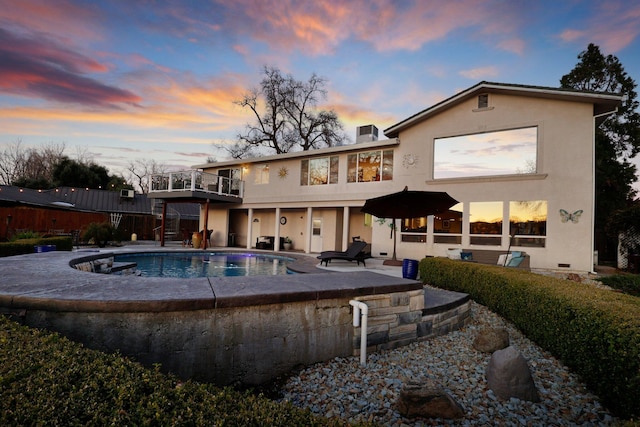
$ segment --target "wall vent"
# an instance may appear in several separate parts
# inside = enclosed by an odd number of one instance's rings
[[[560,263],[558,265],[559,268],[570,268],[572,264]]]

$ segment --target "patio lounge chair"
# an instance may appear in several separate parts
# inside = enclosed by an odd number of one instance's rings
[[[361,261],[366,267],[365,259],[370,257],[370,254],[363,252],[368,243],[363,241],[354,241],[346,251],[323,251],[317,258],[321,260],[320,265],[324,262],[326,267],[331,260],[336,259],[352,261],[357,261],[359,266]]]

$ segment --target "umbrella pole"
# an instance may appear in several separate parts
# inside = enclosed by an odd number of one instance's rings
[[[393,248],[393,253],[392,260],[395,261],[397,260],[396,255],[397,232],[396,226],[395,219],[392,220],[393,239],[394,237]]]
[[[395,219],[393,219],[392,228],[394,241],[393,244],[393,254],[392,259],[383,261],[383,265],[398,266],[402,265],[402,262],[398,261],[396,255],[397,230],[395,224]]]

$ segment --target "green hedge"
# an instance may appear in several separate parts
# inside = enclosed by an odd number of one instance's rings
[[[315,416],[309,411],[297,408],[289,403],[279,403],[246,391],[242,392],[229,388],[219,388],[190,381],[182,382],[173,377],[162,374],[158,369],[148,369],[119,355],[109,355],[88,349],[59,335],[21,326],[0,315],[0,425],[24,426],[30,425],[101,426],[109,425],[120,426],[200,426],[205,425],[228,426],[343,426],[343,422]]]
[[[56,250],[61,251],[71,251],[73,248],[72,238],[67,236],[60,236],[58,237],[37,238],[25,239],[21,239],[11,242],[0,242],[0,257],[19,255],[23,254],[34,253],[34,246],[39,245],[56,245]]]
[[[617,274],[609,276],[602,277],[601,280],[602,283],[615,289],[620,290],[628,294],[640,297],[640,275],[636,274],[630,274],[626,273],[624,274]]]
[[[445,289],[468,293],[473,300],[485,306],[512,322],[528,337],[555,356],[576,373],[613,413],[622,418],[639,417],[640,411],[640,298],[579,283],[555,278],[520,270],[451,260],[444,258],[425,258],[420,263],[420,276],[425,283]]]

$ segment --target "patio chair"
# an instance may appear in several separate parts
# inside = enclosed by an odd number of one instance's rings
[[[362,262],[366,266],[365,259],[370,257],[370,254],[364,253],[363,250],[369,245],[364,241],[354,241],[346,251],[323,251],[317,258],[321,260],[320,264],[325,263],[326,267],[330,261],[336,259],[352,261],[357,261],[358,265]]]

